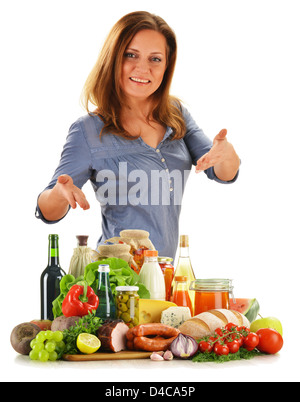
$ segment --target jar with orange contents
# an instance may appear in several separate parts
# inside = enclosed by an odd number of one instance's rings
[[[194,316],[207,311],[214,309],[229,309],[230,303],[229,305],[230,294],[233,298],[233,291],[232,280],[228,279],[197,279],[190,284],[190,290],[195,291],[195,305]]]
[[[174,276],[174,267],[172,264],[173,259],[170,257],[158,257],[158,262],[162,270],[164,277],[165,281],[166,293],[166,301],[170,301],[171,295],[171,289],[172,283]]]

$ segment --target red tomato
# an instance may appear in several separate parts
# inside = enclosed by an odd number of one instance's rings
[[[254,333],[249,333],[249,334],[244,340],[244,347],[248,350],[252,350],[257,347],[257,346],[259,343],[259,338],[258,334]]]
[[[228,355],[229,353],[229,349],[227,345],[217,344],[216,343],[214,347],[214,351],[217,355],[221,356],[219,355]]]
[[[216,334],[220,336],[223,336],[227,334],[229,331],[225,329],[219,328],[218,327],[215,331],[215,335]]]
[[[201,341],[199,344],[199,350],[203,353],[211,353],[213,349],[213,345],[212,347],[211,343],[205,341]]]
[[[240,348],[240,342],[236,339],[237,340],[227,341],[225,343],[229,349],[229,352],[234,354],[238,352]]]
[[[231,335],[232,339],[237,340],[239,343],[240,347],[242,347],[244,342],[244,337],[240,334],[233,334]]]
[[[257,347],[258,350],[265,353],[271,354],[275,354],[279,352],[282,348],[283,346],[283,339],[281,335],[275,330],[268,328],[258,329],[257,334],[259,337],[259,343]]]
[[[232,323],[228,323],[225,327],[225,329],[231,332],[233,329],[237,328],[237,325],[236,325]]]
[[[244,326],[239,326],[241,327],[237,327],[237,331],[244,335],[245,336],[247,336],[248,333],[250,333],[250,329]]]
[[[211,336],[208,340],[208,342],[213,343],[216,341],[217,341],[218,337]]]

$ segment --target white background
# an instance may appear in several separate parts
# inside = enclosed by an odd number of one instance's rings
[[[299,115],[300,105],[299,10],[297,1],[192,0],[112,1],[89,0],[13,1],[0,3],[1,65],[1,268],[1,381],[76,381],[80,380],[109,381],[119,380],[128,381],[160,380],[169,381],[278,381],[299,380],[299,369],[294,367],[298,359],[294,346],[294,339],[299,328],[299,189]],[[89,246],[95,247],[101,228],[100,208],[89,183],[83,188],[91,205],[90,211],[74,210],[59,224],[49,227],[34,217],[37,196],[49,182],[56,167],[70,125],[85,112],[78,101],[85,80],[95,62],[103,42],[113,24],[127,12],[146,10],[162,16],[175,31],[178,39],[178,62],[171,92],[182,99],[203,131],[212,139],[224,126],[228,131],[228,138],[234,145],[242,160],[239,180],[234,185],[226,186],[212,182],[203,175],[191,174],[184,198],[179,232],[190,235],[190,254],[197,277],[226,277],[233,279],[236,297],[258,298],[262,316],[277,316],[283,323],[285,346],[279,355],[245,362],[234,362],[224,365],[207,365],[176,362],[156,363],[150,361],[84,364],[60,362],[41,365],[16,354],[10,345],[9,337],[14,325],[40,317],[39,278],[47,263],[48,233],[60,234],[61,265],[66,271],[75,246],[77,234],[89,234]]]

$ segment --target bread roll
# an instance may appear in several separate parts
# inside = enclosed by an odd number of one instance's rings
[[[183,334],[191,336],[197,340],[202,338],[206,336],[211,336],[217,328],[225,327],[226,324],[231,323],[240,326],[250,327],[250,323],[248,319],[242,314],[238,312],[232,310],[220,309],[215,309],[200,314],[184,322],[179,328],[179,329]]]

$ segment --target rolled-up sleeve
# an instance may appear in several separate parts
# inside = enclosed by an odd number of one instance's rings
[[[57,179],[60,175],[65,174],[71,176],[75,185],[81,189],[91,176],[92,168],[92,163],[91,152],[86,139],[84,131],[82,126],[81,119],[79,119],[71,125],[61,156],[59,164],[55,171],[53,176],[47,187],[43,191],[53,188],[57,181]],[[49,221],[45,219],[37,203],[35,214],[36,218],[41,219],[43,222],[51,224],[59,221]]]
[[[211,140],[206,136],[201,128],[197,124],[191,115],[186,108],[182,108],[182,110],[186,125],[186,133],[184,137],[184,140],[187,147],[191,156],[193,165],[196,166],[199,159],[210,150],[213,144]],[[239,170],[235,177],[230,181],[224,181],[219,179],[216,175],[213,166],[205,171],[208,178],[217,182],[227,184],[235,182],[239,174]]]

